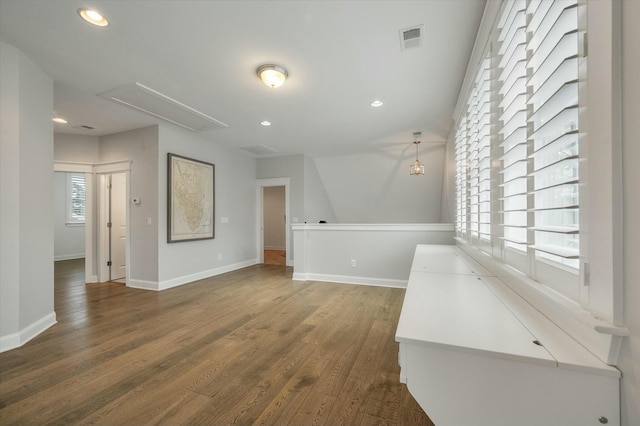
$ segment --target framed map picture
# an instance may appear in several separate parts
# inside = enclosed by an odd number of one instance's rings
[[[168,153],[168,219],[167,242],[170,243],[214,238],[215,165],[174,154]]]

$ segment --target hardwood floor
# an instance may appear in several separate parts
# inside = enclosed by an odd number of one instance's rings
[[[274,265],[286,265],[286,254],[285,250],[268,250],[264,249],[264,263]]]
[[[81,261],[57,262],[55,270],[55,308],[59,323],[22,347],[0,354],[0,424],[272,424],[276,425],[347,424],[433,425],[398,379],[397,348],[394,336],[404,293],[403,289],[292,281],[290,268],[272,265],[259,265],[161,292],[132,289],[113,283],[84,285]]]

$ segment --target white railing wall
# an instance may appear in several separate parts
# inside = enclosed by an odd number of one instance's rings
[[[294,247],[294,268],[293,279],[301,281],[322,281],[342,283],[399,287],[406,287],[415,248],[419,244],[454,244],[454,224],[292,224]]]

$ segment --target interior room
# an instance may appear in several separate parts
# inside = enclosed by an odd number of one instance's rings
[[[219,424],[631,425],[640,424],[640,228],[638,224],[640,135],[640,2],[631,0],[224,1],[0,0],[0,423]]]

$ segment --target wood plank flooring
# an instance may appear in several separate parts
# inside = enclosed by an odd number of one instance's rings
[[[286,254],[285,250],[268,250],[264,249],[264,263],[274,265],[286,265]]]
[[[292,281],[290,268],[273,265],[259,265],[161,292],[132,289],[115,283],[85,284],[81,260],[55,263],[55,307],[58,323],[23,347],[0,354],[0,424],[106,424],[157,424],[376,425],[380,424],[433,425],[399,380],[395,332],[404,294],[403,289]]]

